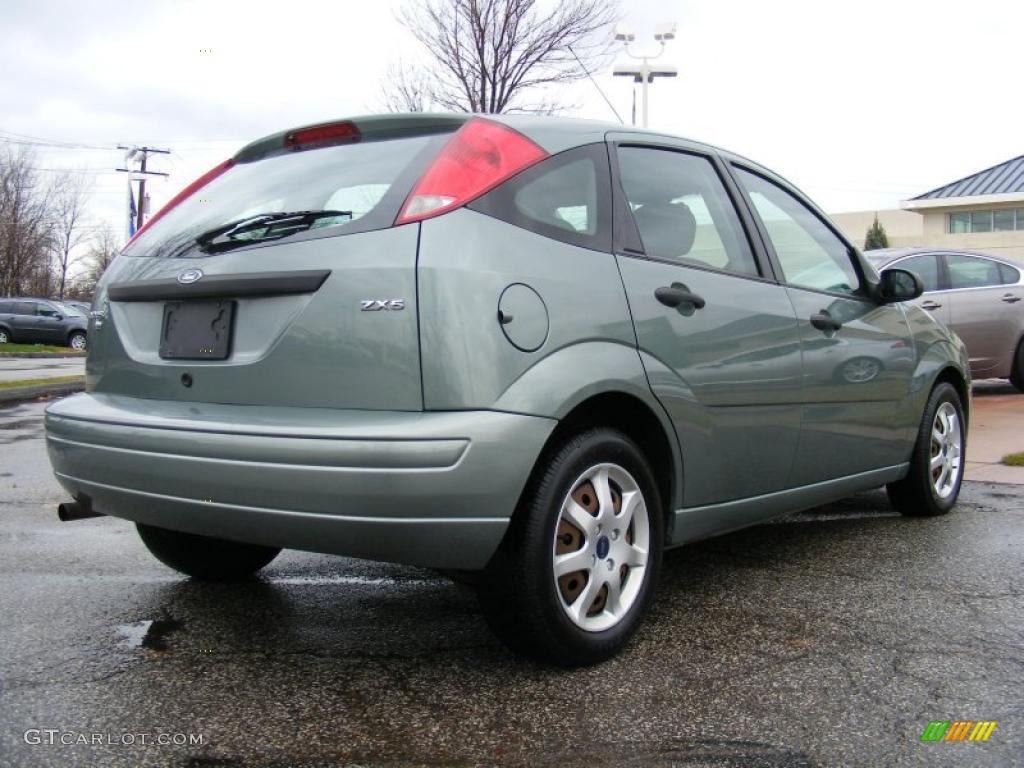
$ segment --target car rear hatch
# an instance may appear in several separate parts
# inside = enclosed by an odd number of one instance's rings
[[[416,292],[417,223],[395,222],[415,183],[465,117],[418,115],[365,118],[295,129],[256,141],[188,187],[153,218],[109,268],[98,287],[90,333],[87,386],[91,392],[196,402],[419,411],[422,407]]]

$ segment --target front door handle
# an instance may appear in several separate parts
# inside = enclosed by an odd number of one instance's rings
[[[1001,300],[1006,303],[1013,303],[1020,302],[1021,298],[1012,294],[1005,294]]]
[[[822,310],[810,317],[810,322],[812,326],[819,330],[826,332],[837,332],[842,326],[841,322],[831,317],[827,310]]]
[[[681,283],[676,282],[668,286],[664,286],[660,287],[655,290],[655,296],[659,302],[670,307],[677,307],[682,304],[690,304],[696,309],[703,309],[706,305],[706,301],[700,296],[690,291],[687,286]]]
[[[922,303],[921,307],[926,310],[931,311],[936,309],[941,308],[941,304],[934,301],[929,300]]]

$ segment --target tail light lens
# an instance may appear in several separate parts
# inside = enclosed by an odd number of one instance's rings
[[[360,134],[354,123],[348,121],[344,122],[324,124],[292,132],[286,135],[284,141],[285,149],[299,150],[331,145],[360,139]]]
[[[126,243],[126,247],[136,240],[143,232],[180,203],[224,173],[234,165],[234,159],[228,159],[203,174],[179,192],[142,226],[136,232],[130,240]]]
[[[501,124],[481,118],[474,118],[463,124],[444,146],[433,162],[417,183],[403,205],[395,224],[403,224],[438,215],[463,205],[500,184],[517,173],[547,157],[548,153],[522,134]]]

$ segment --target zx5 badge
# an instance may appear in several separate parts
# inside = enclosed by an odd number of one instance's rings
[[[361,311],[374,311],[389,310],[396,311],[405,309],[406,303],[406,299],[387,299],[385,300],[361,300]]]

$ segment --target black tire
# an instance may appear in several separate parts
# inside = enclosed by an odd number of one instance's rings
[[[959,393],[952,385],[942,381],[933,389],[926,406],[913,451],[907,476],[903,479],[887,486],[888,496],[894,507],[903,515],[931,517],[945,515],[953,508],[958,497],[965,467],[967,426]],[[930,465],[933,447],[932,432],[937,412],[947,403],[953,407],[959,420],[959,440],[960,460],[952,490],[947,496],[941,496],[936,489]]]
[[[229,581],[247,578],[271,562],[280,553],[281,549],[237,542],[169,530],[139,523],[136,528],[144,544],[156,558],[169,567],[194,578],[207,581]]]
[[[83,331],[74,331],[68,336],[67,345],[72,348],[83,350],[87,348],[87,334]],[[76,348],[76,340],[80,340],[81,346]]]
[[[570,437],[544,454],[532,476],[498,552],[481,575],[478,592],[486,620],[501,640],[516,652],[566,668],[596,664],[612,656],[627,642],[639,625],[654,592],[660,570],[664,532],[661,500],[646,458],[634,442],[619,431],[597,427]],[[614,625],[600,631],[584,630],[570,619],[554,576],[555,534],[560,522],[562,505],[574,488],[579,492],[582,475],[601,464],[613,464],[627,472],[641,493],[646,511],[648,545],[645,570],[639,573],[640,585]],[[609,572],[621,575],[620,587],[624,594],[633,575],[623,564],[616,567],[609,553],[607,532],[603,546]],[[615,546],[633,543],[634,529],[631,525]],[[582,536],[580,552],[592,544],[591,537]],[[597,597],[601,606],[606,605],[599,592],[607,588],[601,586]],[[573,601],[582,599],[587,590],[583,588]],[[584,584],[588,585],[592,576],[587,573]],[[622,492],[617,496],[621,511]],[[599,602],[591,602],[588,608],[593,609]]]
[[[12,339],[10,331],[6,328],[0,327],[0,344],[12,343]]]
[[[1020,391],[1024,392],[1024,339],[1022,339],[1017,347],[1009,378],[1012,385]]]

